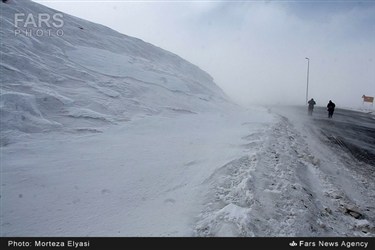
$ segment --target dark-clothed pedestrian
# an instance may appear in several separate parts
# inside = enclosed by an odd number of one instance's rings
[[[334,111],[335,107],[335,103],[333,103],[330,99],[328,105],[327,103],[328,118],[332,118]]]
[[[317,103],[315,101],[312,97],[308,102],[308,115],[312,115],[313,109],[314,109],[314,105]]]

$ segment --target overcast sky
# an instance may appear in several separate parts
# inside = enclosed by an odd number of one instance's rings
[[[309,98],[313,97],[319,105],[325,106],[330,99],[339,107],[358,107],[362,105],[362,94],[375,96],[375,1],[188,1],[125,1],[59,0],[53,1],[34,0],[55,9],[88,20],[105,25],[124,34],[136,37],[179,55],[209,73],[220,87],[233,99],[242,104],[265,103],[304,104],[306,96],[308,56],[310,63],[309,86],[308,90]]]

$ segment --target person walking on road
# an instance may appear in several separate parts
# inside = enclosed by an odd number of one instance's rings
[[[334,111],[335,107],[335,103],[333,103],[330,99],[328,105],[327,103],[328,118],[332,118]]]
[[[308,102],[308,115],[310,115],[311,117],[314,107],[314,106],[316,103],[314,99],[312,97]]]

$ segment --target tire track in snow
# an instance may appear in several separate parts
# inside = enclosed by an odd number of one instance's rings
[[[245,140],[251,140],[255,137],[266,138],[261,141],[251,141],[254,150],[250,153],[223,166],[214,173],[206,182],[211,188],[207,196],[207,206],[201,214],[195,228],[195,236],[227,236],[238,237],[271,236],[343,236],[351,235],[367,237],[373,227],[365,220],[356,220],[343,212],[343,203],[347,202],[344,195],[319,168],[321,159],[312,155],[305,140],[293,126],[286,117],[281,116],[280,121],[268,130],[244,137]],[[363,232],[364,227],[368,227],[367,234]]]

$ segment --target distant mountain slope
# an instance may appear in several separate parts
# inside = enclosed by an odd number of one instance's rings
[[[107,27],[83,20],[30,1],[10,0],[6,3],[0,3],[1,9],[1,59],[0,63],[1,83],[1,101],[0,99],[2,145],[6,145],[11,134],[49,131],[59,129],[71,131],[93,131],[105,125],[130,119],[136,115],[144,115],[203,112],[218,109],[231,104],[227,97],[213,81],[211,76],[194,65],[176,55],[138,39],[121,34]]]

